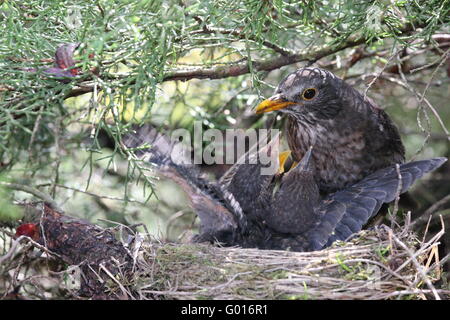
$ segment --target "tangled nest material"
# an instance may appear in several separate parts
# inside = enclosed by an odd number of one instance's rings
[[[438,239],[442,234],[435,236],[426,243],[421,243],[414,234],[405,229],[396,234],[389,228],[385,226],[369,231],[363,231],[353,241],[336,243],[332,248],[314,252],[296,252],[203,246],[156,245],[146,243],[136,260],[137,269],[142,271],[136,273],[135,284],[140,283],[139,298],[144,298],[151,294],[157,297],[184,299],[354,299],[421,298],[431,297],[438,298],[440,293],[431,283],[440,277],[440,262],[437,256]],[[132,297],[131,292],[123,291],[127,296]]]
[[[426,241],[422,241],[406,226],[395,231],[384,225],[360,233],[349,242],[338,242],[328,249],[314,252],[297,252],[220,247],[203,244],[162,243],[135,233],[132,241],[125,245],[132,258],[132,271],[120,272],[114,274],[103,268],[109,277],[105,283],[106,292],[111,298],[128,299],[444,299],[449,297],[450,291],[436,288],[433,283],[440,279],[443,259],[439,260],[438,251],[439,239],[444,234],[444,229]],[[0,290],[5,292],[4,297],[16,286],[24,287],[23,298],[58,298],[60,294],[70,298],[77,298],[76,285],[73,289],[61,285],[77,267],[71,266],[59,272],[39,272],[30,267],[37,256],[30,256],[30,248],[36,246],[29,238],[27,242],[19,239],[14,241],[6,254],[0,257]],[[60,278],[59,290],[55,291],[43,278],[55,279]],[[48,260],[48,254],[40,257]]]

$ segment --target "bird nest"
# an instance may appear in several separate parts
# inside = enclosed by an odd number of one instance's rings
[[[99,264],[97,269],[89,266],[90,270],[96,272],[96,280],[102,278],[102,291],[92,298],[123,299],[440,299],[449,297],[449,291],[434,286],[441,277],[442,262],[438,255],[439,238],[444,234],[443,229],[427,241],[422,241],[407,227],[395,231],[386,226],[379,226],[369,230],[364,230],[348,242],[337,242],[325,250],[310,252],[301,252],[249,249],[202,244],[162,243],[138,233],[126,235],[127,243],[119,241],[118,245],[126,249],[129,257],[126,263],[119,258],[111,257]],[[65,258],[60,254],[54,254],[31,239],[22,237],[14,241],[4,255],[0,257],[0,290],[6,296],[20,286],[21,298],[80,298],[80,289],[78,285],[67,286],[67,280],[82,264],[67,263],[57,272],[49,270],[49,261]],[[117,234],[126,234],[124,225],[113,229]],[[31,247],[38,248],[39,254],[34,256],[30,255]],[[38,259],[44,260],[40,267],[35,265]]]
[[[410,299],[442,298],[448,292],[436,289],[433,284],[441,275],[441,262],[438,257],[438,241],[444,231],[436,235],[426,242],[421,241],[406,228],[395,234],[389,227],[381,226],[369,231],[362,231],[353,239],[347,242],[337,242],[331,247],[322,251],[308,252],[296,252],[272,250],[245,249],[236,247],[226,248],[208,245],[164,244],[144,241],[134,259],[135,269],[132,280],[128,279],[126,284],[116,280],[111,283],[110,290],[119,296],[141,299],[149,298],[164,299],[393,299],[397,298]]]

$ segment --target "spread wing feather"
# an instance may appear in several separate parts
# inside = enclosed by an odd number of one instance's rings
[[[406,192],[416,180],[420,178],[425,174],[441,166],[447,159],[445,158],[433,158],[435,159],[416,161],[399,165],[400,176],[395,165],[378,171],[368,176],[364,179],[350,187],[346,189],[327,196],[319,205],[316,209],[320,217],[317,224],[309,233],[310,250],[319,250],[337,240],[345,240],[355,232],[359,232],[369,219],[377,213],[383,203],[389,203],[395,199],[399,188],[401,193]]]

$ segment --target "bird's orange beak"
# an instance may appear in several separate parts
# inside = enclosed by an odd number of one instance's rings
[[[265,112],[270,112],[282,109],[290,105],[296,104],[294,102],[290,102],[283,99],[278,95],[275,95],[263,101],[256,107],[255,112],[256,114],[267,113]]]

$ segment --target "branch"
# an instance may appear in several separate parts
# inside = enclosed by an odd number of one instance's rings
[[[443,198],[435,203],[430,207],[418,218],[412,223],[412,227],[419,227],[427,222],[432,215],[443,207],[450,203],[450,194],[449,194]]]
[[[222,28],[216,28],[209,26],[199,17],[194,17],[195,20],[201,24],[203,24],[202,30],[198,30],[191,33],[191,35],[200,34],[213,34],[217,33],[227,35],[231,35],[236,37],[242,40],[249,40],[253,41],[257,43],[260,41],[251,35],[243,34],[238,30],[234,30]],[[287,56],[293,53],[290,50],[279,46],[271,42],[266,40],[262,40],[262,44],[267,47],[284,56]]]
[[[339,46],[332,47],[325,45],[303,50],[296,53],[292,53],[288,55],[282,55],[261,60],[252,61],[253,71],[271,71],[287,65],[293,64],[304,61],[314,62],[322,58],[338,52],[342,50],[365,43],[365,38],[350,38]],[[179,80],[184,81],[195,79],[221,79],[231,77],[235,77],[250,73],[249,61],[241,61],[224,66],[204,67],[185,69],[177,69],[167,73],[160,82]],[[76,86],[73,90],[68,93],[65,98],[76,97],[94,91],[94,84],[85,82]],[[127,83],[131,85],[136,81],[131,81]],[[102,89],[97,85],[99,90]],[[117,78],[112,80],[119,80]]]
[[[313,62],[342,50],[362,44],[365,42],[365,38],[351,38],[337,46],[331,47],[327,45],[317,46],[313,48],[299,51],[300,52],[277,56],[262,60],[256,60],[252,62],[253,69],[255,72],[262,71],[271,71],[282,67],[288,65],[304,61]],[[174,71],[168,73],[163,79],[163,81],[201,79],[209,78],[210,79],[218,79],[230,77],[234,77],[245,74],[250,73],[249,63],[245,61],[234,64],[223,66],[219,66],[208,68],[198,68],[174,70]]]
[[[161,82],[178,80],[185,81],[193,79],[221,79],[231,77],[235,77],[253,72],[264,71],[271,71],[282,67],[300,62],[307,61],[311,63],[348,48],[357,46],[366,43],[366,38],[359,36],[350,36],[344,41],[334,46],[327,44],[303,49],[296,52],[292,52],[280,47],[266,41],[262,44],[274,50],[281,53],[281,55],[259,60],[250,61],[246,60],[240,60],[234,63],[210,67],[204,67],[185,69],[177,69],[170,71],[160,80]],[[94,92],[94,84],[90,83],[82,83],[75,87],[65,98],[74,97],[90,92]],[[237,31],[234,30],[211,28],[207,26],[199,32],[213,33],[214,32],[225,33],[245,38],[245,36]],[[424,27],[420,25],[416,26],[409,24],[398,31],[403,34],[409,33],[417,28]],[[127,83],[132,85],[134,80]],[[249,69],[252,64],[252,70]],[[113,80],[118,80],[118,78],[114,78]]]
[[[39,224],[40,228],[38,233],[33,240],[45,250],[56,256],[68,265],[78,265],[82,274],[80,281],[81,288],[78,293],[83,296],[106,299],[115,298],[117,294],[105,291],[106,280],[111,280],[111,276],[119,278],[132,270],[132,260],[128,250],[115,237],[114,233],[109,229],[105,229],[80,219],[68,216],[61,212],[53,209],[44,203],[42,204],[23,204],[29,212],[29,216],[35,224]],[[9,256],[3,256],[1,260],[6,260]]]
[[[61,210],[56,202],[51,196],[32,187],[25,185],[14,183],[4,182],[0,182],[0,185],[7,187],[7,188],[19,191],[22,191],[35,196],[36,197],[46,202],[51,205],[51,206],[57,210],[61,211]]]

